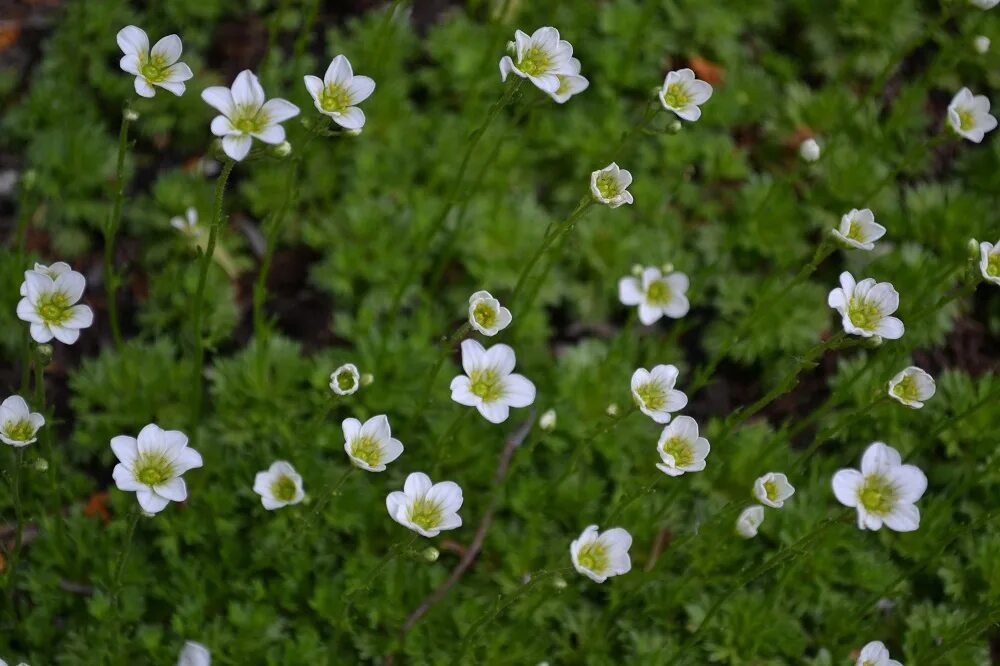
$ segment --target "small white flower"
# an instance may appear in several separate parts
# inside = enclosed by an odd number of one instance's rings
[[[211,662],[211,655],[208,649],[202,644],[192,641],[187,641],[179,656],[177,666],[210,666]]]
[[[556,428],[557,422],[557,412],[553,409],[549,409],[541,415],[539,422],[539,427],[544,431],[552,431]]]
[[[679,411],[687,405],[688,399],[684,393],[674,389],[679,372],[674,365],[661,365],[656,366],[651,370],[640,368],[633,373],[631,380],[631,388],[632,396],[642,412],[652,418],[656,423],[665,424],[671,420],[671,412]]]
[[[986,133],[996,128],[997,120],[990,112],[990,100],[984,95],[975,95],[967,88],[963,87],[953,98],[947,109],[949,123],[956,133],[972,142],[981,143]]]
[[[240,161],[249,153],[254,138],[271,145],[277,145],[285,142],[285,129],[279,124],[299,114],[299,108],[286,100],[279,98],[266,100],[264,91],[255,74],[248,70],[243,70],[236,78],[231,89],[224,86],[212,86],[202,92],[202,99],[221,113],[212,120],[211,131],[216,136],[221,136],[224,153],[233,160]]]
[[[34,443],[37,439],[37,432],[46,423],[42,414],[31,412],[27,403],[20,395],[12,395],[4,400],[0,406],[0,441],[15,447],[21,447]]]
[[[573,96],[582,92],[589,87],[589,80],[579,74],[581,67],[580,61],[575,58],[571,58],[569,64],[565,73],[559,73],[556,75],[559,81],[559,87],[554,91],[547,91],[550,97],[559,104],[563,104]]]
[[[475,340],[467,339],[461,343],[463,369],[466,374],[454,377],[450,385],[452,399],[459,404],[476,407],[480,414],[492,423],[500,423],[508,419],[510,407],[527,407],[533,403],[536,395],[536,388],[532,382],[520,374],[512,374],[517,360],[512,348],[503,344],[494,345],[487,350]]]
[[[613,162],[604,168],[591,173],[591,190],[593,198],[598,202],[605,204],[614,209],[624,204],[633,204],[633,197],[627,189],[632,182],[632,176],[630,172],[620,168]]]
[[[578,74],[579,70],[573,72],[571,64],[573,49],[570,43],[561,39],[558,30],[552,27],[543,27],[538,29],[530,36],[519,30],[515,31],[514,59],[506,55],[500,60],[499,65],[502,81],[506,81],[509,74],[513,73],[522,78],[527,78],[537,87],[548,94],[556,93],[562,87],[558,74],[571,76]]]
[[[1000,4],[1000,0],[970,0],[970,3],[981,9],[988,10],[993,8]]]
[[[745,539],[750,539],[757,535],[759,527],[763,522],[765,514],[764,508],[759,505],[754,505],[744,509],[740,514],[736,522],[736,531],[738,535]]]
[[[462,519],[457,513],[463,503],[462,489],[453,481],[445,481],[432,484],[431,479],[423,472],[416,472],[408,475],[402,492],[394,491],[387,496],[386,505],[390,518],[425,537],[436,537],[441,531],[454,529],[462,526]]]
[[[764,505],[774,508],[781,508],[786,500],[794,494],[795,489],[789,482],[786,475],[782,473],[769,472],[755,481],[753,491],[754,497]]]
[[[699,431],[697,423],[693,418],[686,416],[679,416],[663,429],[657,446],[662,462],[655,466],[667,475],[676,477],[682,475],[686,472],[695,472],[704,470],[706,466],[706,458],[710,451],[710,446],[707,439],[699,436]]]
[[[93,322],[93,313],[89,306],[77,303],[82,296],[87,282],[83,275],[69,269],[68,265],[60,262],[50,267],[46,272],[25,271],[25,280],[21,288],[23,296],[17,306],[17,314],[20,319],[30,323],[30,333],[35,342],[46,343],[54,338],[66,344],[73,344],[79,338],[80,330],[91,326]],[[61,271],[53,277],[55,271]]]
[[[847,246],[868,251],[874,249],[874,243],[886,234],[886,228],[876,222],[873,212],[868,208],[859,210],[854,209],[842,216],[839,228],[832,229],[832,235]]]
[[[899,661],[891,659],[889,651],[881,641],[874,641],[864,645],[856,662],[856,666],[903,666]]]
[[[182,475],[190,469],[202,467],[203,463],[202,456],[196,451],[188,447],[188,438],[184,433],[174,430],[163,430],[155,424],[149,424],[140,431],[137,438],[122,435],[111,438],[111,448],[120,462],[113,469],[113,479],[120,490],[127,492],[136,492],[138,502],[145,513],[154,514],[164,509],[170,501],[182,502],[187,499],[187,490]]]
[[[651,325],[664,316],[676,319],[686,315],[690,306],[686,294],[689,284],[686,274],[679,272],[664,273],[657,267],[649,267],[642,270],[639,277],[625,277],[619,280],[618,289],[620,302],[625,305],[638,307],[638,314],[640,322],[645,325]]]
[[[371,472],[380,472],[385,470],[387,465],[397,459],[405,449],[398,439],[392,438],[390,425],[386,415],[378,415],[369,419],[363,424],[356,418],[347,418],[342,423],[342,428],[345,439],[345,451],[356,466]]]
[[[597,525],[590,525],[571,543],[570,552],[573,565],[578,572],[598,583],[602,583],[610,577],[627,573],[632,568],[628,550],[632,544],[632,537],[625,529],[618,527],[599,533]]]
[[[995,244],[983,241],[979,244],[980,258],[979,265],[982,277],[986,280],[1000,286],[1000,240]]]
[[[375,88],[375,82],[368,76],[354,75],[350,62],[344,55],[336,55],[330,63],[322,79],[311,75],[304,76],[305,87],[314,100],[315,107],[323,114],[328,116],[343,128],[351,130],[360,130],[366,122],[365,113],[356,106],[370,97]]]
[[[902,532],[914,531],[919,528],[920,514],[915,502],[926,492],[927,480],[923,472],[914,465],[902,464],[900,454],[894,449],[881,442],[874,442],[867,448],[862,457],[861,470],[841,469],[832,478],[833,491],[840,504],[857,509],[859,529],[878,530],[884,525],[890,529]]]
[[[193,207],[188,207],[184,217],[178,216],[171,218],[170,225],[189,238],[198,239],[201,235],[202,231],[198,224],[199,220],[197,209]]]
[[[983,55],[989,51],[991,44],[990,38],[983,35],[979,35],[974,38],[973,45],[976,52]]]
[[[258,472],[255,477],[253,491],[261,497],[263,507],[268,511],[300,503],[305,497],[302,478],[288,461],[279,460],[272,463],[268,470]]]
[[[500,305],[499,301],[486,291],[477,291],[469,297],[469,323],[474,329],[487,336],[493,336],[508,326],[513,319],[509,309]]]
[[[878,283],[873,279],[869,278],[857,283],[849,272],[843,272],[840,277],[841,287],[833,289],[828,296],[828,305],[838,311],[842,316],[843,329],[848,333],[865,337],[879,336],[886,339],[899,339],[904,333],[904,325],[899,319],[890,315],[898,309],[899,295],[891,283]]]
[[[709,83],[697,79],[691,69],[685,68],[680,70],[668,72],[658,96],[664,108],[673,112],[680,118],[690,121],[697,121],[701,116],[700,105],[704,104],[713,94],[713,88]]]
[[[136,93],[144,97],[151,98],[155,96],[154,84],[180,97],[186,91],[184,82],[192,78],[192,70],[184,63],[178,62],[182,52],[182,42],[176,33],[163,37],[150,49],[149,40],[146,32],[135,26],[128,26],[117,32],[117,42],[124,55],[120,61],[120,69],[135,76],[134,85]]]
[[[931,398],[936,393],[936,386],[933,377],[919,367],[911,366],[900,372],[891,379],[888,386],[888,393],[890,397],[911,408],[919,409],[923,407],[925,401]]]
[[[801,142],[799,149],[800,156],[807,162],[815,162],[821,157],[821,148],[817,141],[813,138],[808,138]]]
[[[360,383],[360,374],[357,367],[351,363],[347,363],[337,368],[330,376],[330,381],[329,385],[335,394],[340,395],[350,395],[354,393],[358,390]]]

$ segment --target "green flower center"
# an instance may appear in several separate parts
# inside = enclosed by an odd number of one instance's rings
[[[916,383],[912,376],[906,375],[893,388],[893,392],[896,396],[905,400],[918,400],[918,391]]]
[[[546,72],[551,67],[551,58],[549,53],[537,46],[530,46],[523,54],[521,59],[518,64],[518,69],[530,76],[537,76]]]
[[[381,449],[378,443],[369,437],[359,436],[351,443],[352,456],[372,467],[378,466],[381,459]]]
[[[352,373],[348,370],[343,370],[335,376],[335,381],[338,387],[343,391],[351,390],[355,385],[355,379]]]
[[[849,223],[848,233],[844,235],[847,238],[859,242],[864,242],[862,226],[852,219]]]
[[[765,491],[766,496],[769,500],[773,501],[777,500],[778,496],[778,490],[776,484],[772,481],[768,480],[763,483],[763,487]]]
[[[971,131],[975,126],[975,119],[973,113],[967,109],[957,109],[957,113],[959,120],[959,126],[962,131]]]
[[[665,304],[669,302],[671,295],[669,286],[663,281],[656,280],[650,283],[646,291],[646,300],[652,304]]]
[[[595,541],[580,548],[577,554],[577,561],[583,567],[598,574],[600,574],[606,570],[609,564],[609,557],[606,548],[599,541]]]
[[[635,392],[642,405],[651,410],[659,410],[666,404],[666,392],[660,384],[654,381],[650,381],[641,384],[636,388]]]
[[[887,479],[877,474],[866,476],[862,485],[858,492],[858,499],[867,512],[876,515],[885,515],[891,511],[897,500],[897,491],[895,486]]]
[[[29,441],[36,433],[33,425],[28,419],[4,423],[4,433],[9,439],[22,442]]]
[[[297,487],[295,481],[289,476],[282,475],[272,482],[271,488],[271,492],[275,499],[286,503],[294,500],[297,493]]]
[[[992,253],[988,255],[986,270],[987,274],[994,277],[1000,277],[1000,252],[996,253]]]
[[[856,326],[863,329],[870,330],[874,328],[882,318],[882,314],[877,306],[874,302],[859,298],[854,297],[849,300],[847,311],[850,321]]]
[[[617,179],[609,172],[602,172],[597,177],[596,182],[596,186],[603,199],[609,199],[613,198],[619,194],[619,187]]]
[[[496,312],[486,301],[480,301],[473,307],[473,317],[478,324],[484,328],[490,328],[494,326],[497,318]]]
[[[147,60],[141,62],[140,67],[140,73],[149,83],[158,83],[163,81],[167,78],[168,74],[166,62],[162,55],[154,55]]]
[[[47,324],[51,324],[59,325],[66,321],[71,316],[69,311],[70,305],[69,299],[65,293],[58,291],[52,291],[39,296],[37,303],[37,312]]]
[[[672,83],[667,88],[664,94],[664,98],[668,106],[679,109],[686,107],[690,102],[691,98],[682,84],[678,83]]]
[[[674,436],[665,441],[662,447],[663,452],[670,455],[674,458],[674,467],[684,467],[693,463],[693,453],[689,444],[684,438]]]
[[[413,501],[409,509],[409,518],[411,522],[426,530],[434,528],[440,524],[442,517],[442,511],[440,505],[423,497]]]
[[[160,485],[175,477],[174,466],[163,451],[148,451],[137,456],[134,466],[134,475],[136,479],[145,485],[150,486]]]
[[[245,134],[261,133],[268,126],[268,116],[260,110],[262,109],[244,105],[236,107],[230,121],[234,128]]]
[[[325,111],[341,113],[351,106],[351,96],[348,90],[343,86],[336,84],[328,84],[321,92],[319,96],[319,101],[320,105]]]
[[[470,389],[472,393],[487,403],[496,401],[502,398],[504,392],[500,375],[493,368],[477,369],[470,373]]]

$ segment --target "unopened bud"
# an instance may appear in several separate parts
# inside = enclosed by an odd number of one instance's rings
[[[875,348],[880,347],[883,343],[883,337],[876,335],[864,339],[866,347]]]
[[[635,276],[640,276],[645,268],[640,264],[634,264],[631,269],[631,273]]]
[[[39,458],[34,461],[33,466],[36,471],[41,472],[46,472],[49,467],[48,461],[43,458]]]
[[[681,122],[676,119],[671,120],[665,128],[665,132],[669,134],[678,134],[682,130],[683,126]]]
[[[567,587],[567,583],[565,579],[560,576],[556,576],[553,581],[553,586],[558,589],[564,589]]]
[[[668,274],[674,272],[674,265],[669,262],[662,265],[661,269],[664,274]]]
[[[545,431],[551,431],[555,429],[557,421],[557,415],[554,409],[550,409],[544,412],[540,418],[539,423],[540,428]]]
[[[605,411],[608,416],[614,417],[619,414],[619,407],[616,403],[612,403],[607,406]]]
[[[38,344],[35,349],[37,358],[43,367],[48,366],[51,362],[54,351],[51,344]]]
[[[369,373],[365,373],[361,375],[360,382],[362,387],[366,387],[370,385],[374,382],[374,378],[373,374]]]
[[[134,122],[138,120],[140,116],[138,112],[128,107],[123,113],[125,120],[129,122]]]
[[[516,43],[513,41],[508,41],[506,45],[506,50],[508,54],[512,55],[516,55]]]
[[[274,155],[281,158],[289,156],[292,152],[292,146],[288,141],[284,141],[273,148]]]
[[[428,547],[421,552],[421,556],[428,562],[435,562],[439,557],[440,553],[438,549],[432,546]]]
[[[967,250],[970,258],[977,260],[980,258],[980,244],[978,240],[974,238],[970,238],[967,244]]]
[[[362,128],[357,128],[353,129],[348,129],[344,131],[344,134],[351,137],[356,137],[362,135]]]
[[[802,159],[808,162],[815,162],[821,157],[821,149],[817,141],[813,138],[808,138],[801,143],[799,147],[799,152]]]
[[[988,52],[990,48],[991,42],[990,38],[982,35],[974,37],[973,45],[976,52],[980,54],[984,54]]]

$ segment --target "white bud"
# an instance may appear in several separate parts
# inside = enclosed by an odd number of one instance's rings
[[[974,38],[973,45],[976,52],[980,54],[984,54],[988,52],[992,41],[987,37],[983,35],[979,35]]]
[[[35,470],[39,472],[46,472],[49,467],[47,460],[43,458],[38,458],[33,464]]]
[[[140,118],[139,113],[132,109],[126,109],[124,112],[124,117],[127,121],[132,122],[136,121]]]
[[[362,387],[366,387],[370,385],[374,382],[374,376],[370,373],[365,373],[361,375],[360,382]]]
[[[801,143],[799,147],[800,156],[806,161],[813,162],[817,161],[821,155],[821,149],[817,141],[812,138],[808,138]]]
[[[558,589],[564,589],[568,586],[566,581],[563,577],[559,576],[553,580],[553,586]]]
[[[645,268],[640,264],[634,264],[631,269],[632,275],[636,276],[640,276]]]
[[[358,136],[362,134],[362,128],[357,128],[355,129],[349,129],[344,131],[344,134],[348,136],[354,137]]]
[[[274,154],[279,157],[286,157],[292,153],[292,146],[287,140],[278,145],[274,149]]]
[[[607,406],[605,411],[608,416],[614,417],[619,414],[619,407],[616,403],[612,403]]]
[[[435,547],[431,546],[424,549],[421,554],[423,558],[428,562],[435,562],[439,558],[440,552]]]
[[[555,429],[557,421],[557,415],[554,409],[549,409],[540,416],[539,424],[540,428],[545,431],[551,431]]]
[[[661,270],[664,274],[668,274],[674,272],[674,266],[671,262],[667,262],[661,266]]]

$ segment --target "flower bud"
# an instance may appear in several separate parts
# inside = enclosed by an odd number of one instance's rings
[[[799,152],[802,159],[808,162],[815,162],[821,157],[821,149],[817,141],[813,138],[809,138],[801,142],[799,148]]]
[[[366,387],[370,385],[374,382],[374,378],[373,374],[369,373],[362,374],[360,379],[360,383],[362,387]]]
[[[557,421],[557,415],[555,409],[550,409],[542,414],[539,421],[539,425],[542,430],[549,432],[555,429]]]
[[[668,274],[674,272],[674,266],[671,262],[667,262],[661,266],[661,270],[664,274]]]
[[[992,41],[987,37],[983,35],[979,35],[974,38],[973,45],[976,52],[980,54],[984,54],[988,52]]]
[[[43,367],[48,366],[51,362],[54,351],[51,344],[38,344],[35,348],[37,358]]]
[[[640,264],[634,264],[631,269],[631,274],[637,277],[641,275],[644,269],[644,267]]]
[[[440,553],[438,549],[432,546],[429,546],[421,552],[421,556],[428,562],[434,563],[439,557]]]
[[[980,249],[980,242],[974,238],[970,238],[967,243],[967,251],[970,258],[977,261],[980,257],[981,250]]]
[[[124,109],[123,115],[126,121],[130,122],[134,122],[138,120],[140,116],[138,112],[130,108]]]
[[[512,56],[516,55],[516,43],[513,41],[508,41],[506,45],[506,52]]]
[[[866,338],[865,339],[865,346],[872,348],[876,348],[880,347],[883,343],[883,337],[876,335]]]
[[[664,131],[668,134],[678,134],[682,130],[683,126],[681,122],[676,119],[674,119],[668,123]]]
[[[348,129],[344,131],[344,135],[351,137],[356,137],[362,135],[363,128],[358,128],[354,129]]]
[[[619,413],[619,406],[615,403],[611,403],[606,407],[605,411],[608,416],[613,417],[617,416]]]
[[[46,472],[49,467],[48,461],[43,458],[37,458],[33,463],[33,467],[36,471],[41,472]]]
[[[288,156],[292,153],[292,146],[288,141],[284,141],[273,148],[274,155],[280,158],[284,158]]]
[[[553,586],[557,589],[561,590],[567,588],[567,582],[562,576],[558,576],[553,579]]]

